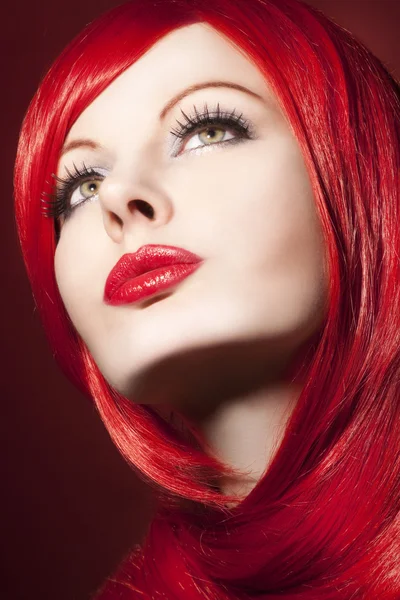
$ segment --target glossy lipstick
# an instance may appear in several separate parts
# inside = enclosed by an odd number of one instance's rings
[[[130,304],[146,298],[177,284],[196,270],[203,261],[201,257],[178,247],[150,244],[141,247],[136,253],[124,254],[113,268],[107,278],[104,293],[104,302],[111,305],[117,305]]]

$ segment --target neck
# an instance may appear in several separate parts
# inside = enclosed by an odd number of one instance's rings
[[[283,436],[286,423],[294,407],[302,389],[300,385],[281,381],[265,387],[251,394],[223,403],[212,415],[198,421],[196,425],[219,460],[239,471],[236,477],[222,479],[221,490],[224,494],[245,496],[251,491],[260,479],[270,463],[275,453]]]
[[[146,379],[148,385],[141,388],[147,390],[143,402],[153,404],[158,413],[168,420],[172,417],[176,426],[180,421],[179,413],[200,433],[214,455],[221,461],[237,471],[237,476],[223,479],[220,488],[223,493],[243,496],[250,492],[262,476],[272,459],[283,436],[286,423],[303,388],[303,379],[292,355],[280,353],[276,347],[268,354],[265,344],[252,343],[243,345],[238,344],[218,349],[207,348],[168,359],[151,371]]]

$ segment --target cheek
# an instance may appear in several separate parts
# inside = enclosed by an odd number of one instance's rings
[[[73,262],[74,260],[73,253],[67,251],[69,245],[65,243],[65,239],[62,235],[59,240],[55,251],[54,262],[55,275],[58,288],[65,305],[68,305],[68,291],[70,290],[71,274],[73,270]]]
[[[280,138],[244,145],[242,150],[237,149],[224,164],[221,159],[218,171],[210,180],[214,183],[210,195],[211,207],[207,202],[207,209],[219,226],[218,232],[213,231],[218,247],[218,253],[230,257],[239,264],[248,261],[249,265],[262,264],[281,270],[292,264],[301,262],[315,266],[321,258],[323,243],[322,234],[311,186],[302,156],[294,140],[284,136]]]
[[[82,267],[82,261],[77,261],[77,257],[73,248],[69,248],[69,244],[65,243],[65,238],[60,238],[55,252],[54,263],[56,280],[59,291],[65,307],[72,321],[76,327],[79,327],[79,309],[83,305],[78,299],[86,294],[79,283],[80,277],[80,271]]]
[[[259,327],[260,321],[270,325],[272,316],[277,331],[306,330],[313,323],[325,301],[327,281],[325,262],[325,244],[311,185],[300,151],[293,140],[283,139],[278,143],[273,143],[271,149],[266,145],[248,147],[236,164],[232,165],[231,175],[225,177],[225,185],[218,190],[223,209],[219,213],[220,232],[218,236],[218,255],[224,256],[235,285],[235,293],[244,299],[243,306],[251,306]],[[243,281],[249,282],[245,287]]]
[[[54,259],[55,274],[58,288],[66,309],[76,328],[80,331],[85,328],[88,316],[94,317],[92,311],[96,298],[100,292],[101,277],[100,268],[101,244],[99,244],[99,235],[90,234],[91,220],[88,214],[73,215],[74,222],[66,224],[57,246]],[[82,207],[82,211],[87,210]]]

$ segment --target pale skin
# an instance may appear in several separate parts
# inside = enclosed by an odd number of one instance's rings
[[[299,349],[319,329],[326,313],[327,278],[324,242],[309,178],[298,143],[275,97],[260,71],[232,42],[206,24],[198,23],[170,32],[104,90],[79,117],[69,132],[65,144],[84,139],[97,143],[69,149],[60,159],[58,173],[61,177],[76,164],[100,169],[104,179],[97,181],[96,194],[63,223],[55,257],[56,280],[69,315],[108,382],[133,402],[153,404],[163,415],[176,408],[196,423],[218,458],[244,472],[235,479],[221,482],[224,493],[249,493],[270,463],[286,421],[301,391],[302,381],[290,382],[284,373]],[[109,306],[102,301],[107,275],[123,254],[136,251],[144,244],[166,244],[182,247],[205,258],[197,271],[168,292],[133,305]],[[169,132],[185,121],[181,111],[193,115],[193,105],[202,113],[205,103],[212,112],[218,103],[224,111],[235,112],[251,123],[253,137],[232,145],[223,140],[239,136],[227,126],[218,126],[218,142],[207,137],[207,127],[178,140]],[[160,120],[165,105],[190,86],[213,81],[229,82],[247,88],[251,93],[223,86],[197,89],[175,103]]]

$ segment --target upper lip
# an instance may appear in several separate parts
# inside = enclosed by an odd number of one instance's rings
[[[109,300],[118,289],[128,280],[158,268],[178,264],[192,264],[204,260],[199,256],[180,247],[165,245],[148,244],[140,247],[135,253],[128,253],[123,255],[109,273],[105,284],[104,301]]]

